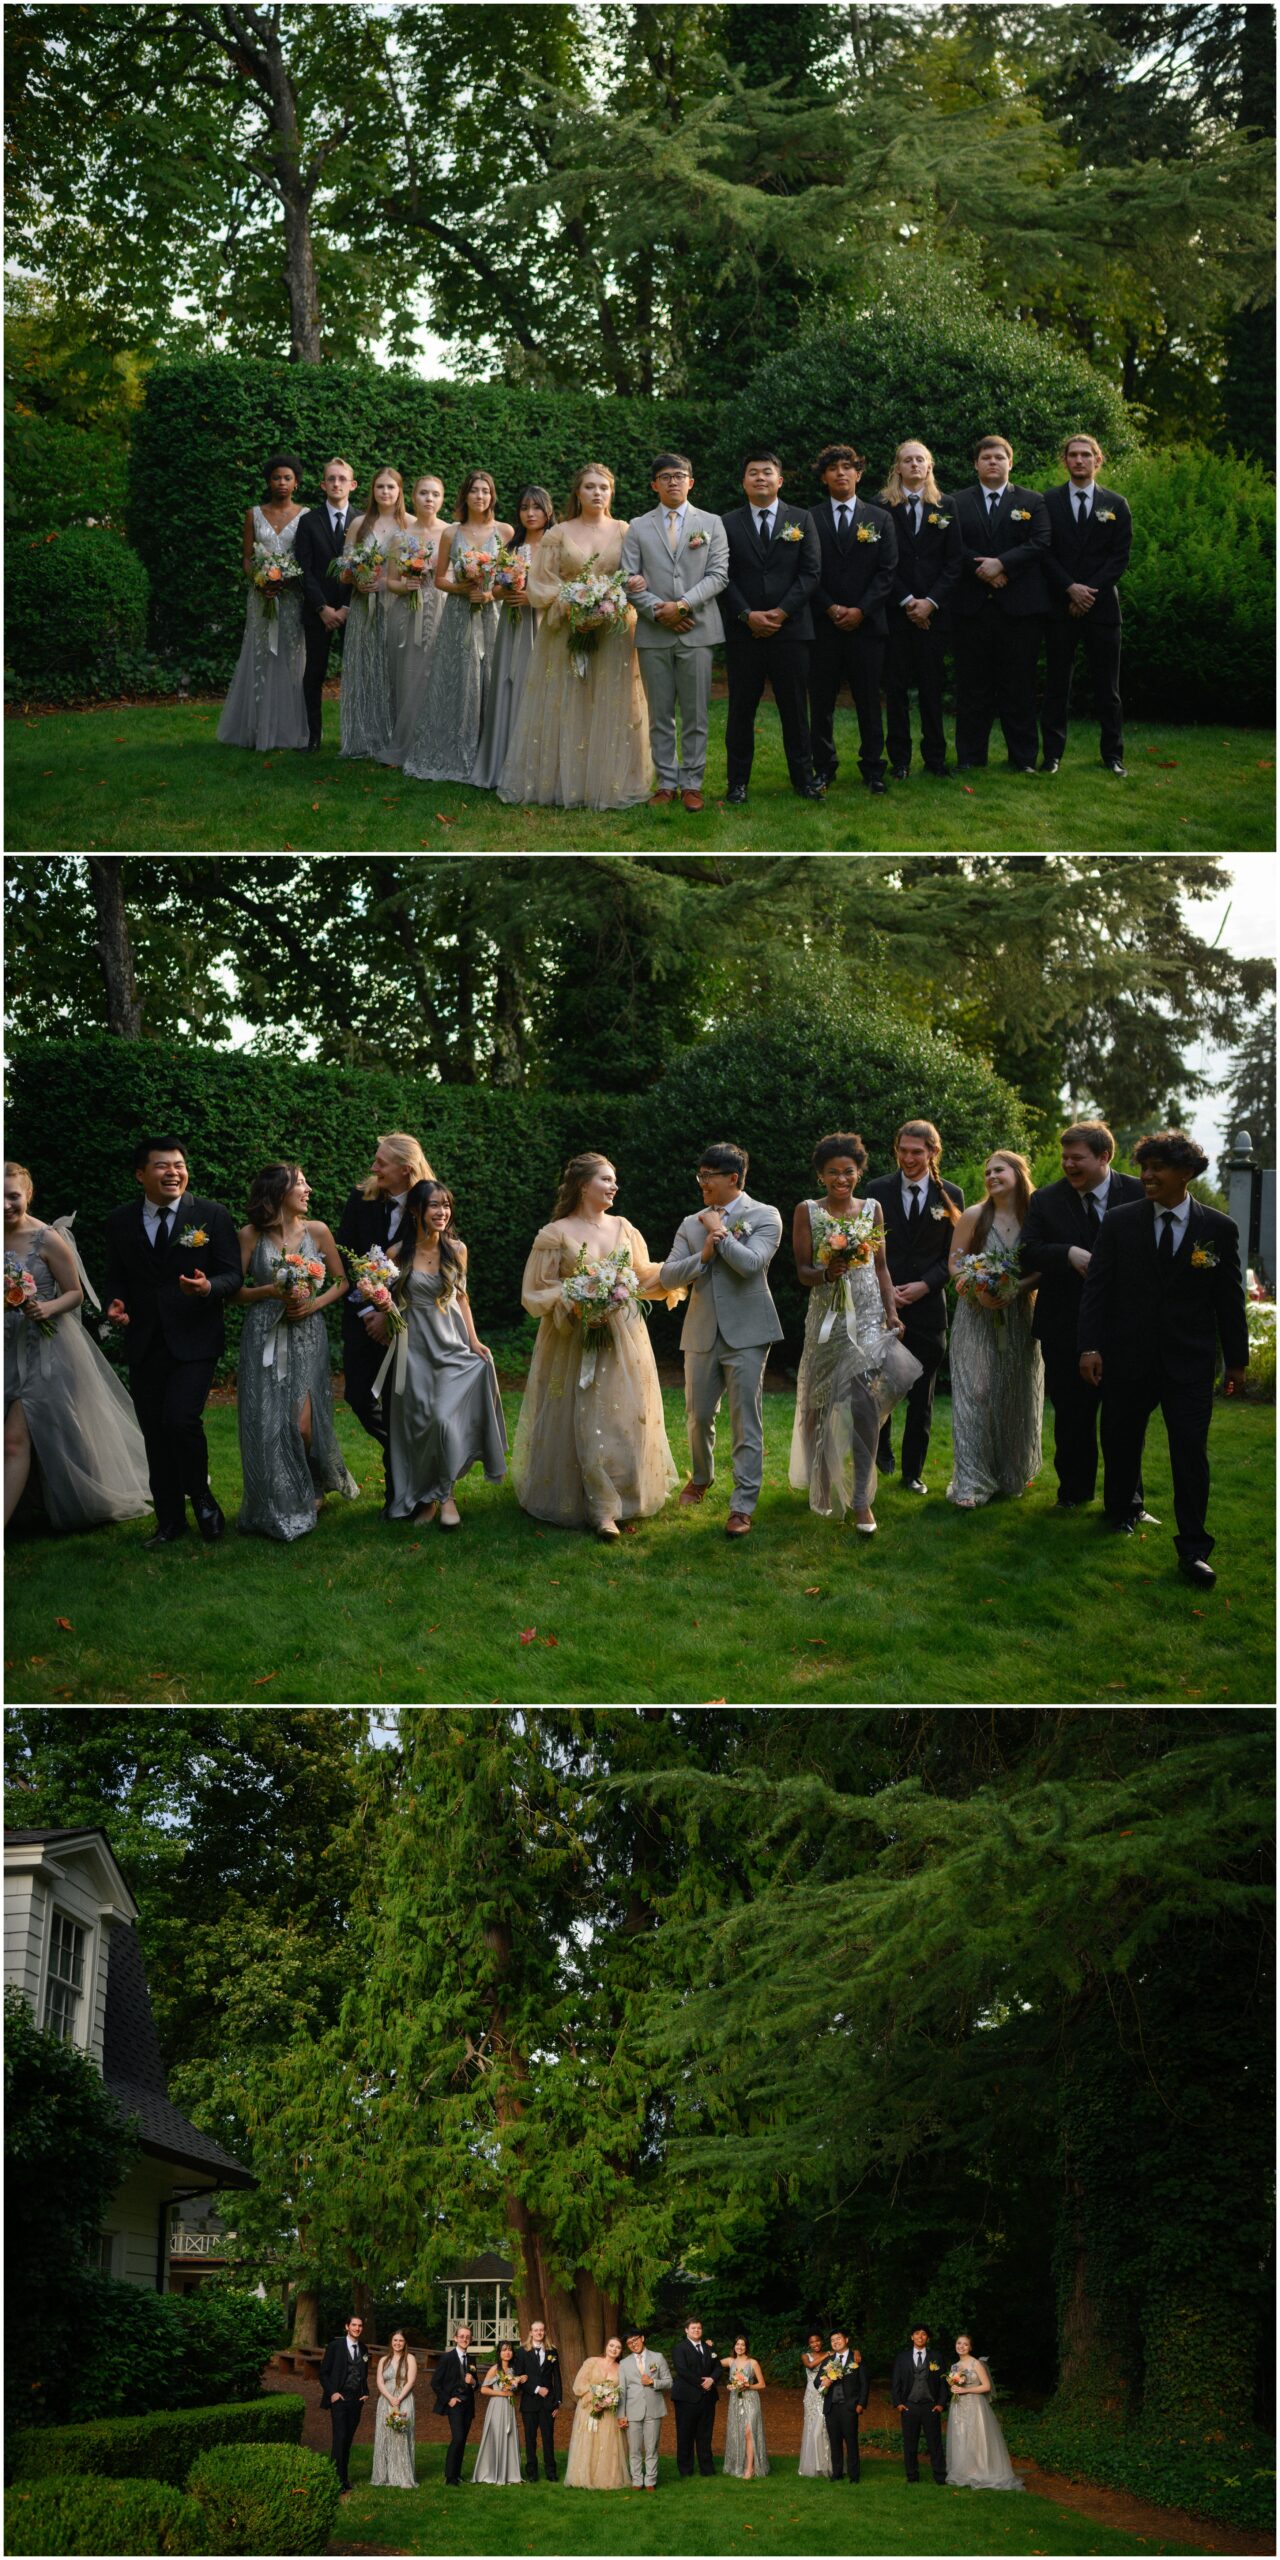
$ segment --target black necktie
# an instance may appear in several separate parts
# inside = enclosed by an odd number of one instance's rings
[[[1090,1194],[1085,1197],[1084,1206],[1088,1228],[1090,1247],[1096,1240],[1101,1221],[1095,1198]]]
[[[333,520],[335,536],[340,546],[344,539],[346,527],[346,511],[344,510],[334,516]]]
[[[767,511],[761,511],[759,518],[759,534],[762,542],[767,542],[769,538],[769,517]]]
[[[1082,491],[1078,498],[1078,527],[1082,532],[1087,525],[1089,510],[1087,497]]]
[[[911,519],[911,527],[913,538],[918,537],[920,529],[920,500],[913,498],[908,501]]]
[[[1159,1256],[1163,1264],[1171,1265],[1174,1255],[1174,1244],[1173,1237],[1174,1213],[1167,1209],[1161,1213],[1163,1220],[1163,1229],[1159,1244]]]
[[[157,1259],[162,1257],[166,1249],[170,1232],[169,1225],[169,1212],[162,1211],[158,1220],[153,1243],[153,1252]]]
[[[911,1187],[911,1204],[907,1222],[909,1235],[914,1235],[918,1227],[921,1215],[920,1196],[920,1191],[918,1187]]]
[[[848,505],[841,503],[837,511],[837,537],[839,546],[842,550],[846,548],[849,535]]]
[[[987,497],[989,522],[993,520],[994,514],[1003,493],[999,491],[989,492]]]

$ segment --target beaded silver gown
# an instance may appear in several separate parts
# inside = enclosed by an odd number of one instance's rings
[[[315,1527],[317,1501],[329,1491],[355,1499],[360,1491],[342,1456],[334,1423],[328,1335],[323,1315],[288,1322],[280,1299],[262,1299],[246,1308],[237,1375],[237,1410],[243,1486],[238,1529],[290,1543]],[[245,1277],[250,1286],[269,1282],[281,1257],[277,1244],[259,1235]],[[311,1405],[310,1452],[303,1441],[300,1421],[308,1397]],[[314,1241],[304,1229],[300,1250],[315,1255]]]
[[[492,680],[499,619],[496,603],[473,606],[466,597],[447,592],[428,684],[403,760],[403,772],[412,779],[466,783],[471,781],[481,735],[487,691]],[[451,562],[464,546],[493,554],[501,540],[496,527],[453,526]]]
[[[305,649],[302,615],[303,580],[298,578],[281,587],[272,617],[259,591],[250,584],[240,656],[216,732],[219,741],[260,751],[307,748],[308,724],[303,692]],[[253,511],[254,539],[282,557],[292,557],[300,515],[277,531],[256,504]]]
[[[731,2388],[728,2395],[723,2470],[724,2476],[745,2477],[747,2441],[750,2437],[753,2451],[753,2476],[764,2476],[769,2470],[759,2392],[754,2390],[736,2391]],[[734,2369],[730,2366],[731,2383]]]
[[[820,2368],[806,2370],[803,2398],[802,2437],[797,2476],[831,2478],[831,2458],[830,2439],[826,2428],[824,2395],[817,2386],[817,2374]]]
[[[1034,1295],[1022,1295],[1003,1308],[999,1318],[960,1296],[950,1328],[949,1356],[954,1464],[946,1498],[980,1505],[998,1494],[1021,1497],[1039,1472],[1042,1462],[1044,1375],[1041,1349],[1032,1332]]]
[[[492,1362],[473,1350],[456,1297],[444,1301],[442,1275],[409,1270],[403,1301],[408,1327],[394,1348],[382,1406],[389,1419],[391,1470],[395,1491],[387,1516],[410,1519],[420,1504],[446,1499],[460,1478],[478,1463],[491,1484],[502,1481],[506,1473],[507,1432]]]
[[[4,1308],[4,1399],[6,1416],[15,1401],[22,1405],[47,1516],[56,1531],[73,1531],[141,1517],[152,1508],[144,1440],[128,1392],[73,1308],[52,1321],[55,1330],[47,1336],[18,1308]],[[40,1249],[47,1227],[6,1246],[6,1251],[33,1273],[41,1301],[55,1299],[63,1290]],[[53,1222],[54,1230],[70,1243],[69,1219]]]
[[[340,701],[340,755],[344,758],[367,758],[385,762],[392,731],[392,700],[388,653],[386,594],[382,582],[367,592],[335,582],[335,599],[349,606],[344,628]],[[385,560],[399,536],[399,527],[375,529],[374,537]],[[355,545],[355,523],[349,528],[345,548],[349,552]]]
[[[415,2414],[413,2392],[407,2392],[401,2401],[401,2414],[407,2423],[407,2432],[401,2433],[388,2426],[390,2403],[379,2389],[376,2408],[371,2485],[413,2489],[416,2485],[415,2435]],[[396,2369],[391,2367],[384,2377],[392,2389],[397,2388]]]
[[[434,582],[434,566],[440,539],[439,528],[429,534],[421,530],[400,533],[398,548],[406,555],[421,547],[430,560],[432,573],[416,597],[387,590],[385,607],[388,672],[390,685],[392,729],[390,740],[379,760],[397,767],[402,764],[426,695],[446,598]]]
[[[486,693],[479,747],[470,778],[474,787],[496,790],[501,777],[532,660],[540,614],[531,606],[511,608],[504,605],[500,610],[490,681]],[[521,543],[516,554],[528,564],[530,557],[529,545]]]
[[[842,1282],[809,1290],[804,1343],[798,1379],[789,1474],[793,1488],[807,1492],[811,1509],[823,1516],[873,1504],[877,1487],[876,1452],[882,1421],[921,1375],[921,1367],[896,1336],[888,1335],[875,1264],[871,1261],[851,1269]],[[831,1221],[824,1203],[809,1201],[812,1246],[816,1252]],[[853,1214],[870,1234],[874,1222],[857,1203]]]

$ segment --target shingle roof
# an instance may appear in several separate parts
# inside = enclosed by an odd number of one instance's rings
[[[510,2280],[513,2274],[512,2263],[490,2251],[471,2259],[454,2262],[436,2282],[456,2284],[463,2281]]]
[[[166,2077],[156,2035],[139,1942],[132,1926],[116,1925],[110,1932],[103,2042],[103,2080],[125,2114],[137,2117],[143,2149],[201,2172],[218,2171],[218,2185],[252,2188],[257,2182],[246,2169],[210,2137],[197,2130],[168,2100]]]

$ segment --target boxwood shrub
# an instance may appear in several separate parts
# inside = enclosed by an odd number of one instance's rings
[[[82,2477],[20,2484],[10,2489],[5,2496],[5,2548],[9,2554],[32,2555],[90,2554],[95,2555],[203,2554],[210,2549],[203,2510],[193,2497],[152,2479]]]
[[[1135,716],[1186,721],[1270,724],[1275,711],[1275,484],[1258,464],[1190,446],[1174,452],[1149,451],[1105,468],[1104,477],[1127,497],[1134,515],[1134,538],[1130,566],[1122,585],[1123,630],[1121,688],[1126,707]],[[1211,646],[1192,646],[1192,634],[1211,635]]]
[[[328,2456],[300,2448],[227,2446],[201,2456],[190,2470],[187,2489],[203,2510],[210,2549],[222,2554],[306,2554],[324,2552],[333,2532],[340,2494],[338,2476]]]
[[[19,2431],[9,2440],[10,2475],[22,2480],[89,2473],[111,2478],[143,2477],[181,2485],[195,2453],[229,2444],[291,2446],[299,2441],[307,2405],[302,2397],[294,2394],[267,2393],[255,2401],[196,2407]]]
[[[150,581],[141,560],[115,530],[73,524],[41,534],[22,535],[8,543],[6,565],[6,683],[9,693],[52,700],[109,695],[138,689],[148,681],[147,627]]]
[[[52,2317],[40,2324],[23,2361],[33,2415],[50,2403],[66,2421],[83,2421],[258,2397],[262,2368],[283,2335],[279,2307],[245,2291],[215,2286],[187,2296],[163,2295],[87,2270],[67,2273]]]

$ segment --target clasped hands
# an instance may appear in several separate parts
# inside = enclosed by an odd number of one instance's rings
[[[843,630],[853,630],[860,627],[864,619],[863,610],[858,607],[833,604],[827,607],[827,616],[837,628]]]
[[[975,562],[976,574],[993,588],[1004,588],[1009,582],[998,557],[982,557]]]
[[[1067,593],[1069,614],[1071,618],[1083,618],[1091,609],[1096,600],[1099,590],[1076,581],[1067,587]]]
[[[681,635],[693,627],[694,612],[683,599],[660,600],[654,606],[654,619]],[[626,579],[626,592],[634,599],[647,591],[647,581],[643,573],[636,572]]]

